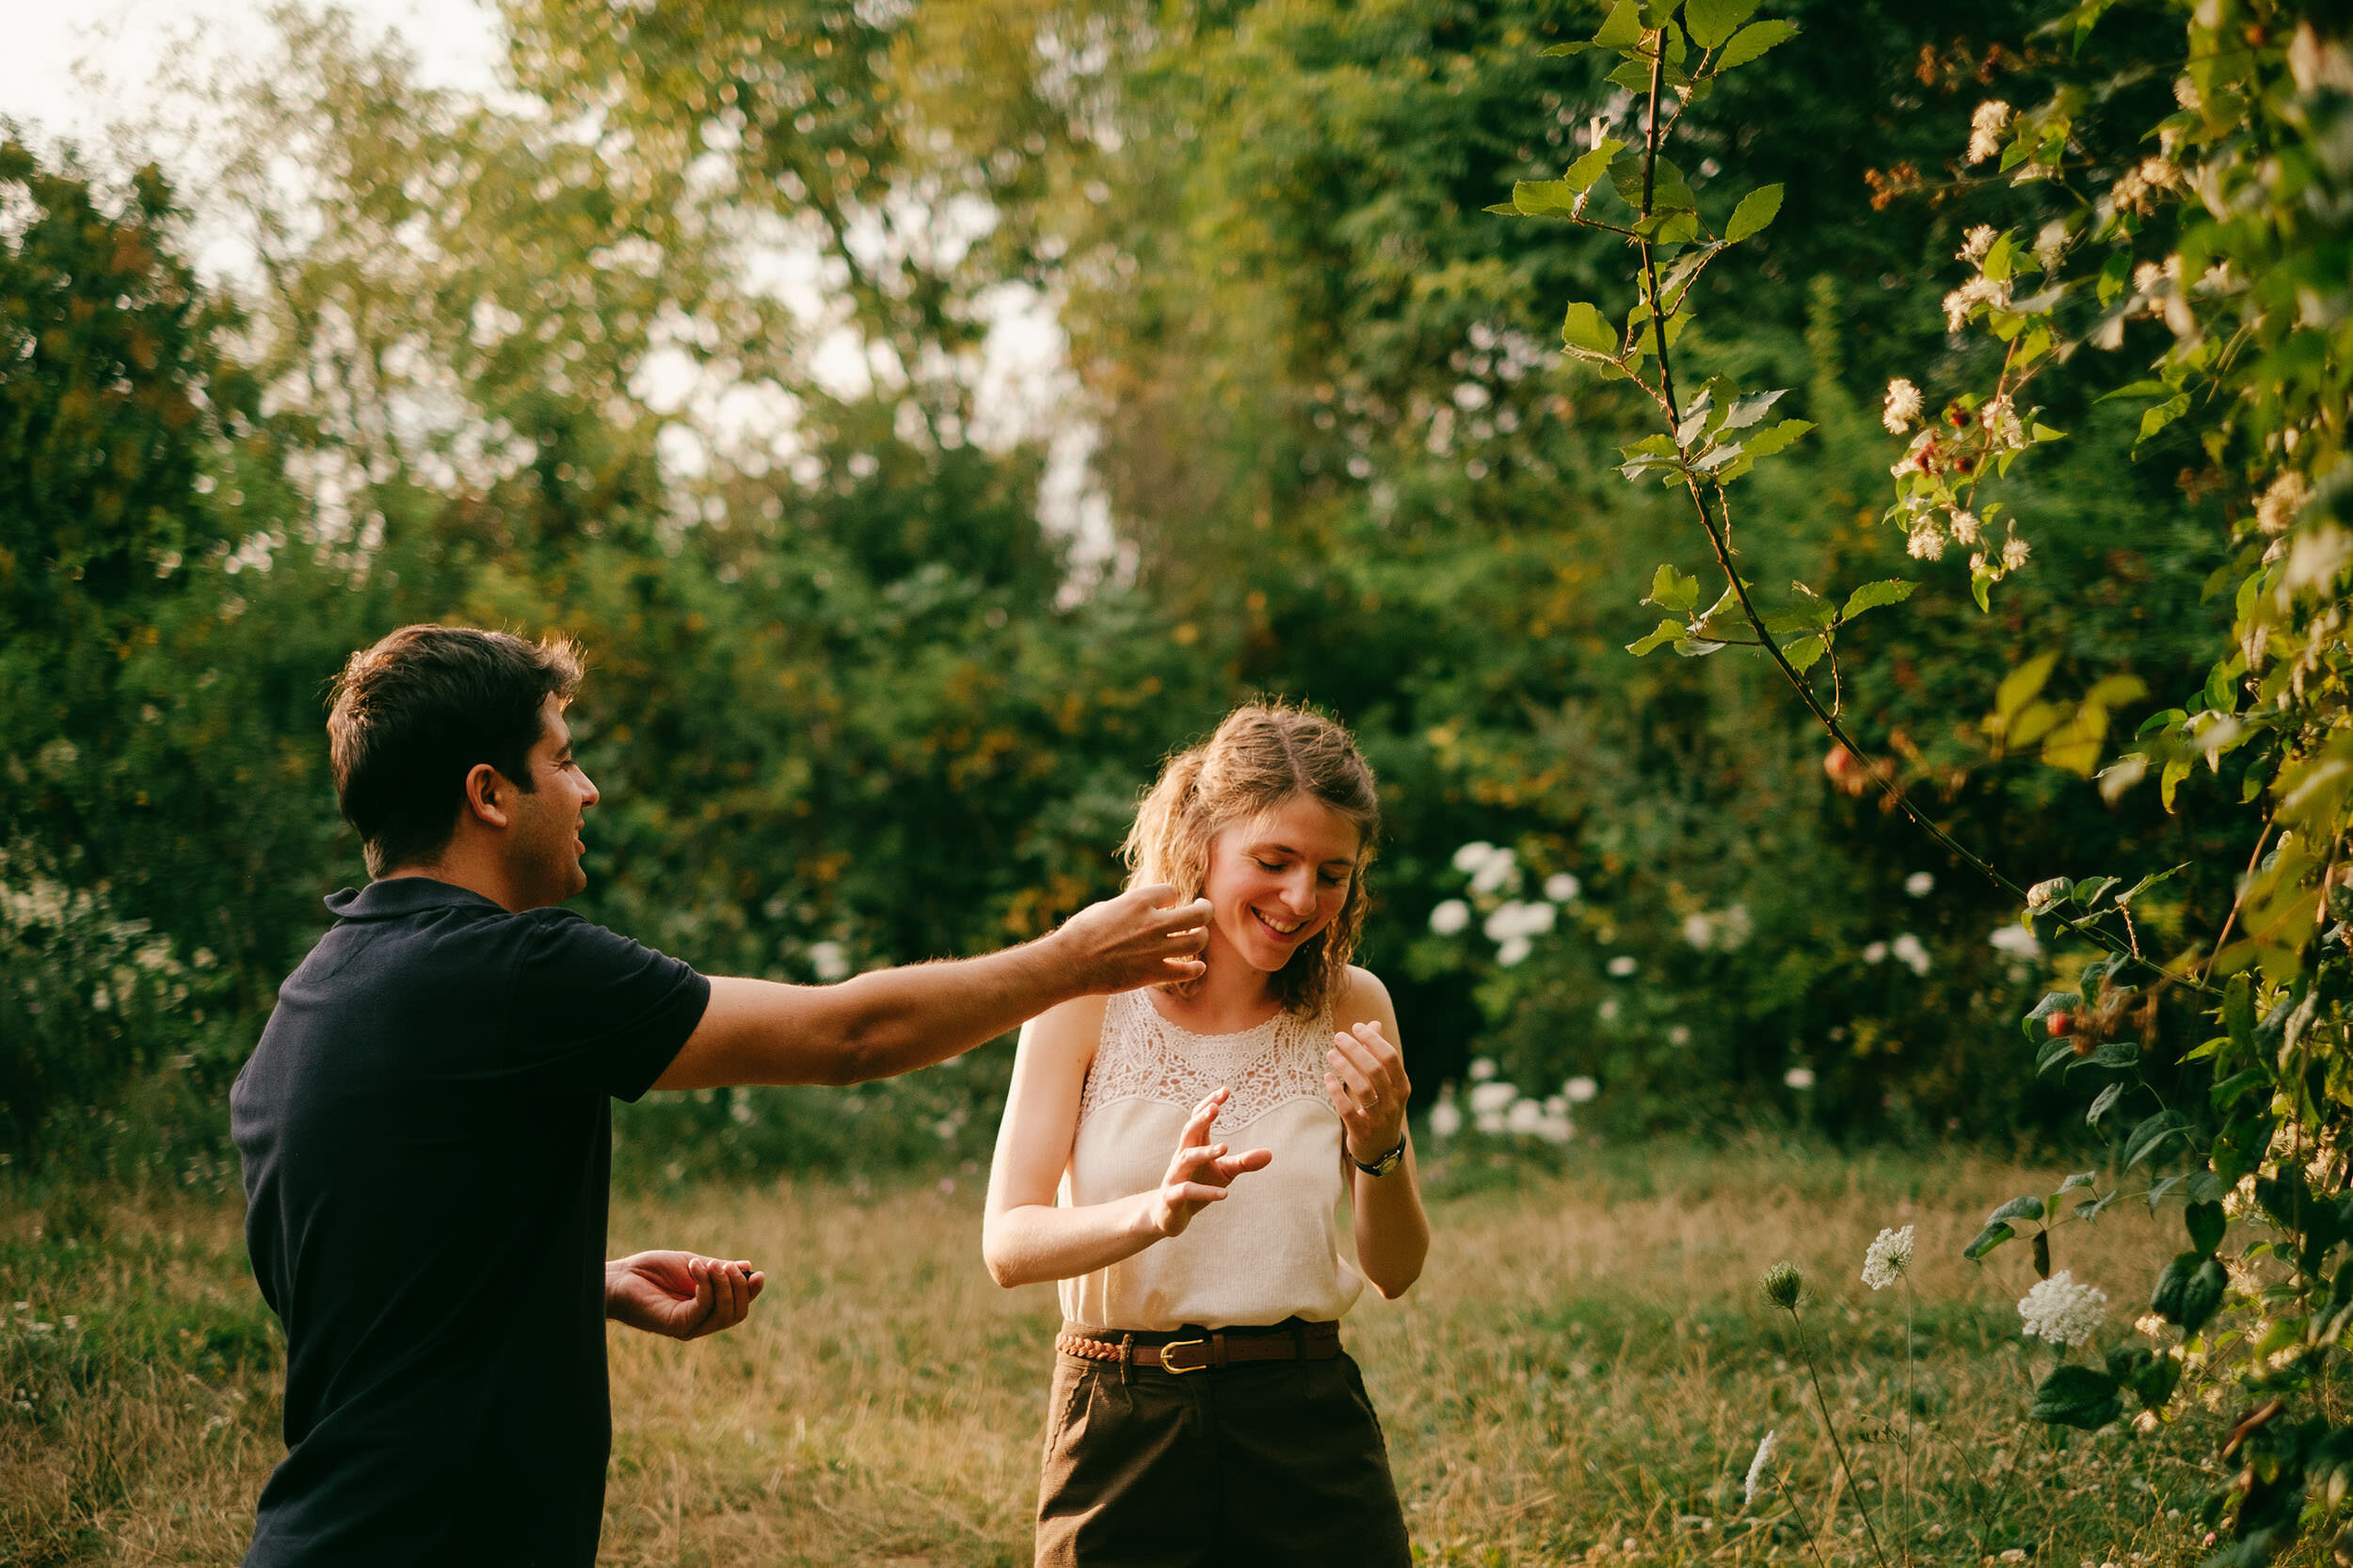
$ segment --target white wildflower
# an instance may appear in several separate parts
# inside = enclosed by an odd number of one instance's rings
[[[1714,937],[1714,926],[1705,914],[1696,912],[1685,918],[1681,927],[1682,935],[1689,945],[1695,949],[1705,950],[1710,946]]]
[[[1744,1506],[1753,1505],[1760,1486],[1764,1480],[1774,1453],[1777,1434],[1776,1431],[1769,1431],[1760,1442],[1748,1470],[1744,1485]]]
[[[1430,1112],[1430,1128],[1434,1138],[1449,1139],[1460,1132],[1463,1123],[1462,1112],[1455,1102],[1451,1085],[1441,1091],[1439,1099]]]
[[[1541,1133],[1545,1120],[1545,1113],[1540,1102],[1522,1097],[1512,1104],[1506,1117],[1506,1128],[1512,1132],[1524,1135]]]
[[[2054,1345],[2072,1346],[2086,1343],[2104,1320],[2108,1297],[2097,1288],[2074,1281],[2070,1271],[2063,1271],[2037,1283],[2018,1304],[2025,1336],[2041,1338]]]
[[[1942,306],[1947,316],[1948,332],[1957,333],[1965,326],[1975,307],[1982,302],[1995,309],[2007,309],[2010,303],[2009,283],[1977,276],[1943,297]]]
[[[1862,960],[1867,965],[1877,965],[1884,961],[1888,954],[1888,945],[1883,939],[1867,944],[1861,952]]]
[[[1562,1145],[1574,1139],[1576,1130],[1574,1122],[1565,1112],[1548,1109],[1534,1128],[1536,1135],[1546,1142]]]
[[[1516,1086],[1498,1080],[1480,1083],[1474,1086],[1468,1096],[1469,1108],[1476,1114],[1500,1112],[1521,1098]]]
[[[1944,530],[1933,518],[1922,518],[1912,526],[1907,542],[1907,552],[1913,558],[1933,561],[1941,558],[1947,544],[1947,537]]]
[[[2005,572],[2018,570],[2030,556],[2030,546],[2025,538],[2013,535],[2006,540],[2001,552],[2001,565]]]
[[[1496,846],[1486,841],[1473,841],[1459,848],[1451,859],[1455,871],[1466,873],[1476,872],[1496,854]]]
[[[1606,966],[1607,972],[1613,977],[1625,978],[1635,973],[1639,967],[1637,958],[1629,954],[1621,954],[1610,959]]]
[[[1474,894],[1489,894],[1516,888],[1520,880],[1515,853],[1508,847],[1493,848],[1482,863],[1478,866],[1472,875],[1470,889]],[[1457,862],[1463,858],[1458,851]]]
[[[1533,944],[1530,938],[1524,935],[1513,935],[1498,945],[1496,956],[1497,964],[1504,967],[1513,967],[1523,961],[1533,952]]]
[[[1581,893],[1581,883],[1572,872],[1557,872],[1547,877],[1544,885],[1544,897],[1557,904],[1574,902]]]
[[[1541,900],[1524,903],[1515,900],[1505,902],[1490,914],[1482,925],[1482,932],[1490,941],[1503,943],[1549,932],[1554,927],[1557,912],[1554,904]]]
[[[1805,1091],[1815,1087],[1817,1075],[1809,1068],[1801,1066],[1788,1069],[1784,1076],[1785,1084],[1793,1090]]]
[[[1915,899],[1927,896],[1935,887],[1935,878],[1932,872],[1923,871],[1913,872],[1905,879],[1904,889],[1907,895]]]
[[[1976,515],[1964,509],[1957,509],[1950,515],[1949,525],[1954,541],[1963,546],[1975,546],[1981,536],[1983,524]]]
[[[830,983],[841,980],[851,972],[847,952],[843,944],[833,941],[822,941],[809,946],[807,956],[812,969],[821,982]]]
[[[1497,1064],[1491,1058],[1481,1057],[1473,1059],[1468,1065],[1469,1076],[1474,1082],[1482,1082],[1494,1078],[1497,1071]]]
[[[1962,247],[1957,253],[1957,259],[1974,265],[1981,262],[1990,251],[1997,237],[1997,231],[1991,225],[1980,224],[1969,230],[1965,235]]]
[[[2014,957],[2029,959],[2040,957],[2042,951],[2041,944],[2033,933],[2017,924],[2005,923],[1991,934],[1988,939],[1990,945],[1998,951]]]
[[[1622,1007],[1618,998],[1610,997],[1605,999],[1597,1007],[1597,1016],[1603,1023],[1613,1023],[1621,1016]]]
[[[2286,533],[2311,499],[2311,488],[2303,473],[2291,470],[2280,474],[2258,499],[2256,512],[2258,526],[2264,534],[2273,536]]]
[[[2184,109],[2196,110],[2201,106],[2201,95],[2193,79],[2185,76],[2176,79],[2173,85],[2173,96],[2178,105]]]
[[[1914,1226],[1907,1225],[1899,1229],[1882,1228],[1867,1250],[1861,1275],[1862,1280],[1875,1291],[1891,1287],[1907,1270],[1913,1255]]]
[[[2070,237],[2063,220],[2054,219],[2044,225],[2039,232],[2033,247],[2033,253],[2038,264],[2046,273],[2055,272],[2065,256]]]
[[[2005,394],[1991,399],[1980,410],[1979,419],[1992,445],[1997,450],[2019,448],[2025,444],[2025,431],[2011,398]]]
[[[2004,101],[1990,100],[1981,103],[1973,113],[1967,160],[1971,164],[1982,162],[1996,155],[2001,151],[2001,136],[2011,117],[2011,107]]]
[[[1670,1028],[1667,1034],[1668,1043],[1672,1046],[1679,1048],[1689,1045],[1691,1037],[1691,1032],[1687,1025],[1678,1024]]]
[[[1892,433],[1903,433],[1920,414],[1923,407],[1922,395],[1916,386],[1907,378],[1897,376],[1889,383],[1885,392],[1882,416],[1883,425]]]
[[[1925,976],[1930,967],[1929,956],[1918,937],[1911,933],[1898,934],[1890,945],[1889,952],[1892,956],[1911,969],[1915,975]]]
[[[1465,901],[1458,898],[1445,900],[1433,908],[1429,918],[1429,925],[1432,932],[1442,936],[1455,935],[1466,928],[1471,919],[1471,908]]]
[[[1586,1075],[1570,1078],[1563,1085],[1563,1096],[1572,1105],[1588,1103],[1597,1096],[1598,1087],[1595,1080]]]

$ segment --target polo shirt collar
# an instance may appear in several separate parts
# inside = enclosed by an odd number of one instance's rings
[[[448,906],[474,906],[504,912],[497,903],[471,890],[428,877],[409,875],[373,882],[361,889],[344,888],[324,900],[328,910],[341,920],[377,920],[397,918]]]

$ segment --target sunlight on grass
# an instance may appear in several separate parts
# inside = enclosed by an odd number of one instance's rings
[[[1783,1256],[1803,1269],[1825,1384],[1889,1562],[1998,1563],[2011,1551],[2052,1564],[2178,1565],[2204,1556],[2194,1512],[2218,1422],[2191,1389],[2173,1427],[2061,1437],[2024,1419],[2030,1384],[2048,1360],[2020,1340],[2015,1302],[2029,1280],[2022,1254],[1980,1270],[1957,1256],[1991,1206],[2048,1179],[1968,1155],[1849,1158],[1764,1147],[1582,1152],[1550,1174],[1464,1155],[1430,1162],[1437,1240],[1424,1282],[1401,1303],[1362,1304],[1349,1330],[1385,1424],[1419,1553],[1453,1564],[1874,1560],[1785,1330],[1757,1296],[1758,1275]],[[756,1258],[772,1281],[750,1323],[723,1338],[680,1345],[614,1332],[616,1434],[602,1560],[613,1563],[1025,1563],[1055,1310],[1050,1289],[997,1290],[978,1261],[980,1188],[969,1176],[956,1185],[708,1187],[617,1200],[613,1247],[690,1246]],[[105,1208],[83,1195],[0,1209],[0,1563],[225,1562],[241,1550],[253,1499],[277,1457],[277,1333],[246,1279],[234,1209],[193,1200]],[[2062,1231],[2057,1261],[2117,1295],[2101,1347],[2131,1335],[2133,1262],[2163,1245],[2147,1212],[2121,1204],[2095,1227]],[[1857,1278],[1865,1246],[1882,1224],[1918,1226],[1914,1428],[1897,1424],[1906,1384],[1903,1288],[1873,1294]],[[1780,1431],[1779,1477],[1745,1507],[1742,1478],[1765,1431]]]

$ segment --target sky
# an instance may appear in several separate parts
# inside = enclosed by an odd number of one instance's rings
[[[118,166],[107,156],[110,126],[168,61],[202,69],[212,60],[270,46],[269,0],[0,0],[0,115],[28,129],[36,147],[76,142],[100,170]],[[984,352],[982,406],[1002,411],[1004,432],[1053,433],[1040,520],[1078,537],[1080,558],[1100,556],[1110,549],[1108,516],[1085,472],[1094,432],[1060,409],[1068,382],[1062,335],[1048,306],[1037,297],[1008,295]],[[398,34],[416,59],[424,85],[489,95],[499,87],[500,34],[493,8],[484,0],[336,0],[364,32]],[[200,269],[215,275],[241,273],[252,259],[240,244],[198,236],[196,257]],[[692,389],[683,383],[664,391],[663,403],[685,403]],[[840,344],[822,349],[816,374],[831,382],[823,359],[843,357]]]
[[[32,124],[43,136],[100,145],[116,103],[150,80],[171,53],[192,50],[204,57],[269,38],[265,0],[0,0],[0,114]],[[398,32],[418,57],[422,75],[432,84],[487,92],[496,82],[498,42],[492,11],[478,0],[341,0],[365,30]]]

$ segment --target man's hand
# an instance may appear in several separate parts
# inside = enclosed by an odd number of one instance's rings
[[[1092,995],[1186,982],[1205,973],[1206,965],[1195,956],[1207,947],[1211,905],[1206,898],[1176,905],[1175,888],[1165,883],[1139,887],[1077,912],[1047,939]]]
[[[605,1314],[608,1319],[648,1332],[686,1341],[729,1328],[743,1321],[764,1284],[764,1275],[744,1260],[726,1261],[680,1251],[650,1251],[605,1263]]]

